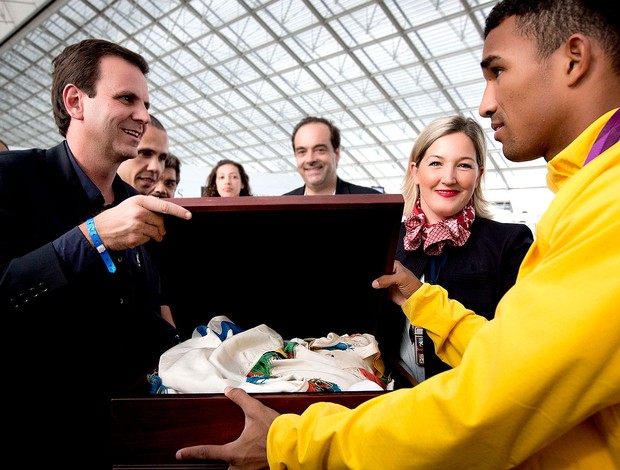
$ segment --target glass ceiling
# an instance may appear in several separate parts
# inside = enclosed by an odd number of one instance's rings
[[[289,136],[295,123],[308,114],[330,117],[343,133],[339,176],[357,184],[383,186],[388,193],[399,193],[411,146],[420,130],[434,118],[460,112],[478,119],[488,131],[489,156],[485,186],[488,198],[509,209],[540,215],[551,195],[545,184],[545,160],[514,164],[502,157],[501,147],[493,140],[489,122],[476,114],[484,85],[480,65],[484,19],[496,1],[470,0],[70,0],[48,2],[0,1],[0,35],[0,95],[0,136],[12,147],[50,147],[61,140],[50,108],[51,60],[66,46],[91,36],[112,40],[144,55],[151,67],[149,82],[152,110],[167,128],[172,152],[181,158],[184,167],[211,167],[224,156],[242,163],[250,175],[261,173],[297,175]],[[11,24],[10,9],[32,3],[31,17]]]

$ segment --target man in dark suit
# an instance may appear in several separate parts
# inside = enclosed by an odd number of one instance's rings
[[[140,55],[109,41],[90,39],[68,46],[53,61],[52,101],[55,120],[64,141],[52,148],[8,151],[0,154],[0,301],[4,333],[3,378],[6,408],[14,411],[4,414],[5,446],[29,468],[110,468],[109,449],[110,397],[148,393],[147,375],[157,366],[160,354],[174,344],[176,331],[160,317],[160,275],[148,245],[161,241],[165,233],[164,214],[189,219],[192,213],[171,202],[139,194],[116,174],[121,162],[136,157],[138,145],[150,121],[147,80],[148,64]]]
[[[340,157],[340,131],[331,121],[325,118],[310,116],[301,120],[294,128],[291,139],[298,171],[305,184],[285,194],[286,195],[323,195],[346,194],[377,194],[382,193],[373,188],[356,185],[340,179],[337,175],[337,167]]]

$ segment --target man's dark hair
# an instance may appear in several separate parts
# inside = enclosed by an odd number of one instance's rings
[[[100,77],[100,60],[106,56],[114,56],[119,57],[136,66],[146,75],[149,71],[149,65],[142,56],[124,47],[112,42],[100,39],[87,39],[78,43],[68,46],[52,61],[53,71],[52,77],[51,100],[55,121],[61,135],[66,137],[71,118],[64,105],[63,96],[63,90],[67,84],[73,84],[92,98],[96,95],[96,84]]]
[[[153,114],[149,114],[150,118],[150,125],[151,125],[156,128],[163,131],[167,131],[166,130],[164,126],[159,119],[154,116]]]
[[[311,123],[322,123],[328,126],[330,133],[330,141],[334,151],[340,147],[340,130],[328,119],[320,117],[313,116],[309,116],[302,119],[295,127],[292,134],[291,138],[291,142],[293,147],[293,151],[295,151],[295,137],[299,129],[306,124]]]
[[[611,59],[616,73],[620,74],[620,16],[616,3],[608,0],[503,0],[494,6],[486,20],[484,34],[484,38],[510,16],[516,16],[516,26],[519,32],[525,37],[534,39],[537,43],[538,55],[541,60],[550,57],[572,34],[581,33],[595,39]]]
[[[177,184],[179,184],[180,183],[181,163],[180,159],[174,155],[170,153],[169,153],[165,160],[165,168],[173,168],[175,172]]]

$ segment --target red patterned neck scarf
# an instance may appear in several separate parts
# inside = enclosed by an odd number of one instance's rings
[[[446,244],[453,246],[461,246],[465,244],[470,235],[469,229],[475,218],[475,212],[472,198],[462,210],[454,216],[434,224],[427,224],[426,217],[421,208],[419,196],[411,214],[404,222],[406,229],[406,234],[404,238],[404,246],[405,250],[412,251],[418,249],[423,242],[423,247],[424,253],[428,255],[436,256],[441,254]]]

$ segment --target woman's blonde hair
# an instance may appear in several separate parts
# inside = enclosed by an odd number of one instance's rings
[[[415,142],[409,157],[407,168],[402,187],[402,193],[405,201],[403,214],[406,218],[412,213],[414,205],[419,195],[419,187],[415,184],[412,172],[409,167],[412,162],[418,167],[427,150],[437,139],[450,134],[462,132],[470,138],[476,151],[476,160],[482,172],[473,194],[474,208],[476,216],[484,218],[492,218],[492,214],[488,208],[490,204],[484,197],[482,187],[486,162],[487,147],[483,128],[474,119],[458,115],[435,119],[421,132]]]

